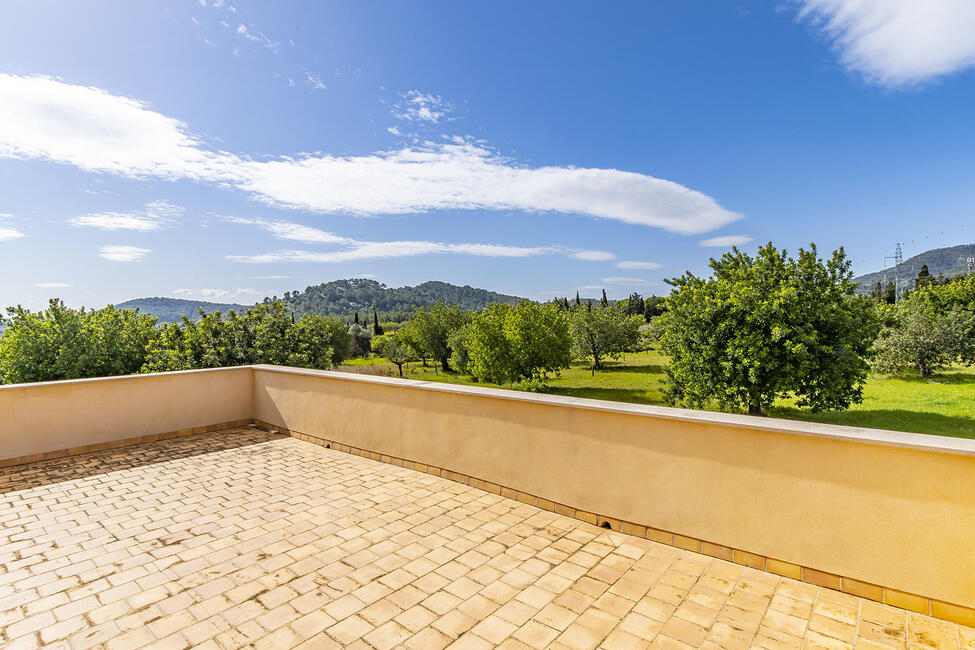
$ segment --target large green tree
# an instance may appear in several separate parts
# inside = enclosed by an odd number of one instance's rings
[[[468,371],[478,380],[501,384],[519,383],[528,388],[537,388],[543,385],[549,374],[568,367],[571,361],[572,342],[569,330],[567,313],[552,303],[545,304],[524,300],[513,306],[502,303],[491,305],[473,318],[467,329]]]
[[[710,404],[760,415],[778,399],[793,396],[799,406],[817,410],[845,408],[861,400],[872,343],[879,328],[872,300],[856,295],[850,266],[842,247],[825,260],[820,258],[814,244],[793,258],[768,243],[753,258],[735,248],[710,262],[711,278],[703,279],[689,273],[669,281],[674,288],[667,301],[667,311],[659,317],[661,348],[672,359],[666,374],[666,398],[670,403],[700,407]]]
[[[129,374],[137,373],[145,360],[147,343],[154,333],[155,317],[130,310],[118,310],[111,305],[99,310],[71,309],[57,299],[52,299],[45,311],[35,312],[19,307],[8,308],[6,319],[1,319],[6,326],[0,338],[0,383],[19,383]]]

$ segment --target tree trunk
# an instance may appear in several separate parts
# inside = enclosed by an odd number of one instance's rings
[[[760,405],[756,404],[749,404],[748,409],[748,414],[750,415],[759,416],[763,415]]]
[[[446,357],[442,359],[441,360],[441,367],[442,371],[446,373],[450,371],[450,368],[448,363],[448,359]]]
[[[926,364],[922,362],[918,362],[918,366],[920,370],[922,378],[931,378],[932,374],[931,368]]]
[[[402,379],[403,375],[403,367],[402,369],[403,364],[401,363],[399,364],[397,364],[399,372],[399,375]]]

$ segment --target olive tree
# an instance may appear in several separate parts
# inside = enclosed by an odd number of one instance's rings
[[[814,244],[793,258],[768,243],[753,258],[735,248],[709,263],[713,274],[704,280],[689,272],[668,281],[674,288],[667,300],[667,309],[658,319],[662,351],[671,357],[666,374],[665,396],[669,403],[701,407],[712,403],[727,409],[746,410],[751,414],[760,414],[780,398],[795,396],[798,406],[817,410],[845,408],[861,401],[874,339],[879,328],[871,299],[856,295],[850,266],[842,247],[825,260],[819,257]]]
[[[435,304],[428,308],[416,308],[407,326],[410,339],[414,344],[424,350],[426,354],[441,364],[442,370],[446,372],[450,371],[449,360],[452,353],[452,348],[450,344],[451,335],[456,331],[464,327],[471,319],[471,314],[455,304],[448,304],[440,302]]]
[[[600,369],[604,360],[608,358],[617,358],[624,352],[635,347],[639,338],[639,327],[646,321],[642,315],[626,315],[625,310],[601,305],[593,307],[576,307],[570,314],[571,335],[575,352],[579,357],[592,359],[592,370]]]

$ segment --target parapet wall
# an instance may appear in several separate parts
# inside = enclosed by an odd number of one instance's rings
[[[807,423],[272,366],[257,366],[0,387],[0,467],[253,423],[315,443],[459,481],[599,525],[969,625],[975,625],[975,441]]]
[[[254,419],[305,439],[458,480],[602,525],[935,616],[975,625],[975,441],[544,395],[329,372],[255,366]]]

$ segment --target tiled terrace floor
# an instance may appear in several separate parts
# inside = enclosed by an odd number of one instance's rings
[[[422,648],[459,647],[679,648],[808,647],[975,647],[975,631],[693,553],[618,534],[443,479],[247,428],[0,470],[0,647],[34,647],[45,643],[69,648],[200,647],[393,647]]]

